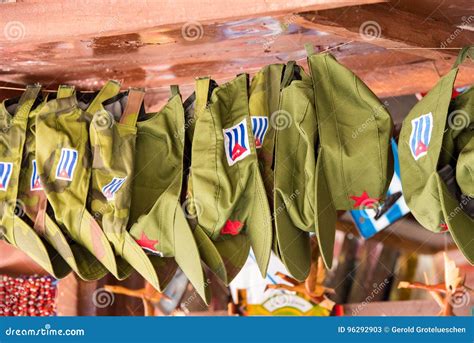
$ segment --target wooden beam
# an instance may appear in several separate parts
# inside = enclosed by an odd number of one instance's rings
[[[202,35],[202,25],[207,22],[222,22],[251,17],[260,17],[305,11],[316,10],[382,2],[384,0],[300,0],[296,2],[290,2],[286,0],[241,0],[237,1],[215,0],[192,1],[188,0],[172,0],[150,1],[143,0],[129,1],[101,1],[97,0],[83,1],[67,1],[51,0],[49,1],[32,1],[2,4],[0,8],[0,27],[4,34],[0,36],[0,44],[42,43],[59,41],[90,36],[98,37],[114,34],[122,34],[141,31],[148,28],[179,24],[191,34]]]
[[[349,8],[344,8],[313,11],[298,14],[299,18],[294,21],[305,27],[332,33],[350,40],[366,42],[389,49],[396,49],[408,53],[432,59],[449,58],[457,55],[458,51],[454,49],[473,44],[474,40],[474,32],[456,27],[443,22],[423,17],[393,8],[388,4],[378,4]]]

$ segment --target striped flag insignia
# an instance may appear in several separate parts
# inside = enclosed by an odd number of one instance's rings
[[[12,174],[13,168],[13,164],[10,162],[0,162],[0,191],[7,191],[10,179]]]
[[[251,117],[252,123],[252,129],[255,140],[255,145],[257,149],[262,147],[266,132],[267,132],[269,122],[268,117],[262,116],[253,116]]]
[[[433,124],[433,117],[431,112],[430,112],[412,120],[411,122],[412,126],[412,129],[409,143],[411,152],[415,160],[417,160],[427,154],[432,132]]]
[[[114,200],[115,194],[121,187],[125,181],[127,177],[121,178],[114,177],[111,182],[110,182],[102,188],[102,192],[108,201],[110,201]]]
[[[224,136],[224,142],[226,155],[229,166],[231,166],[248,156],[251,152],[249,146],[249,140],[247,126],[247,120],[245,119],[239,123],[232,127],[223,130]]]
[[[30,190],[33,191],[43,190],[39,175],[37,168],[37,164],[35,159],[33,159],[32,162],[32,171],[30,183]]]
[[[72,181],[73,179],[73,175],[78,159],[78,151],[73,149],[63,148],[62,147],[59,163],[56,170],[56,178],[61,180]]]

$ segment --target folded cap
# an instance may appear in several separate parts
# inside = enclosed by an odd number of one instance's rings
[[[18,198],[22,205],[24,212],[33,224],[32,225],[37,234],[59,253],[62,259],[54,258],[52,264],[68,263],[69,267],[60,267],[64,270],[74,270],[83,280],[97,280],[105,275],[108,271],[97,260],[97,259],[84,248],[69,238],[50,217],[50,210],[46,195],[41,184],[36,162],[36,118],[41,108],[46,103],[47,99],[46,97],[42,104],[29,113],[25,144],[21,169],[21,173],[18,194]],[[58,272],[52,274],[58,277]]]
[[[19,217],[23,215],[24,205],[21,199],[17,200],[18,190],[20,184],[21,166],[29,114],[32,110],[41,88],[41,86],[29,86],[19,99],[5,100],[0,107],[0,123],[1,129],[0,134],[1,138],[0,151],[0,193],[1,215],[1,224],[7,241],[23,251],[49,273],[58,278],[66,276],[71,270],[62,257],[46,242],[40,236],[26,221]]]
[[[88,133],[88,127],[96,106],[119,92],[121,86],[115,82],[108,82],[85,110],[81,109],[83,105],[77,98],[73,87],[61,86],[58,91],[57,99],[48,101],[37,115],[36,130],[37,149],[36,154],[36,162],[41,184],[53,209],[55,218],[59,226],[67,232],[70,237],[88,250],[105,267],[116,276],[120,276],[111,246],[96,220],[86,209],[86,205],[91,173],[91,157],[89,152]]]
[[[274,125],[276,140],[274,162],[274,213],[278,250],[281,259],[292,276],[298,280],[303,281],[308,276],[311,262],[310,240],[309,233],[315,231],[314,204],[316,155],[318,140],[317,123],[313,97],[312,82],[303,70],[293,64],[288,64],[285,69],[285,80],[298,69],[299,77],[286,81],[288,85],[282,89],[279,111],[275,112],[273,122],[281,125]]]
[[[320,249],[324,261],[328,269],[332,265],[336,210],[348,210],[357,208],[374,206],[386,193],[393,173],[393,159],[390,142],[393,125],[390,115],[381,102],[359,78],[347,68],[337,62],[335,58],[328,53],[312,55],[309,50],[308,63],[312,78],[319,136],[318,166],[316,170],[316,224]]]
[[[147,279],[156,287],[158,287],[154,268],[145,252],[128,233],[127,228],[131,198],[135,151],[136,123],[143,101],[145,93],[143,89],[132,89],[127,92],[119,94],[107,100],[95,108],[89,131],[93,155],[92,164],[92,183],[90,199],[90,209],[99,223],[112,246],[117,257],[119,279],[123,279],[129,276],[133,266],[139,273],[149,275]]]
[[[130,217],[130,233],[139,245],[147,252],[152,264],[156,267],[156,273],[141,271],[142,275],[158,289],[162,291],[175,274],[178,265],[207,304],[210,299],[210,292],[201,263],[201,259],[197,245],[180,203],[180,198],[183,178],[184,138],[184,112],[180,94],[177,87],[173,87],[173,96],[161,111],[137,123],[138,131],[135,156],[135,172],[132,189],[132,201]]]
[[[474,263],[474,221],[465,210],[466,204],[459,188],[462,184],[463,189],[472,177],[465,177],[464,161],[472,160],[470,149],[470,143],[474,108],[472,99],[474,91],[470,90],[460,95],[451,102],[451,96],[459,66],[469,54],[474,55],[474,46],[462,49],[451,71],[440,79],[433,89],[415,105],[403,122],[399,140],[399,151],[402,186],[407,204],[417,221],[426,228],[435,232],[440,232],[448,229],[457,245],[470,263]],[[454,167],[461,168],[454,171]]]
[[[261,272],[265,276],[271,251],[272,241],[272,233],[271,216],[263,182],[260,175],[249,113],[248,96],[248,82],[247,75],[241,75],[233,80],[213,90],[211,98],[207,99],[209,79],[198,79],[196,89],[195,125],[192,144],[191,169],[188,186],[188,203],[192,203],[196,210],[196,219],[197,223],[194,233],[202,252],[203,260],[225,283],[229,283],[241,269],[247,258],[251,245]]]

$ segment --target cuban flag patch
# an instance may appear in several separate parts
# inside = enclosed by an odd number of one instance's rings
[[[0,162],[0,191],[7,191],[10,179],[12,174],[13,168],[13,164],[10,162]]]
[[[78,151],[73,149],[66,148],[62,148],[59,163],[56,170],[56,178],[61,180],[72,181],[75,168],[77,164],[78,158]]]
[[[229,166],[230,166],[250,155],[251,151],[250,150],[246,118],[236,125],[230,128],[222,130],[224,134],[224,138],[225,150],[227,159]]]
[[[412,128],[410,139],[410,149],[413,156],[416,161],[427,154],[429,145],[431,138],[433,126],[433,117],[431,112],[411,120]]]
[[[30,183],[30,190],[32,191],[36,191],[43,190],[39,175],[37,168],[37,164],[35,159],[33,159],[32,162],[32,171]]]
[[[268,117],[262,116],[253,116],[251,117],[252,125],[252,129],[255,140],[255,145],[257,149],[262,147],[266,132],[267,132],[269,122]]]
[[[102,188],[102,192],[105,197],[106,197],[107,201],[113,201],[115,197],[115,193],[119,190],[124,183],[126,179],[126,177],[124,178],[120,178],[114,177],[111,182],[110,182]]]

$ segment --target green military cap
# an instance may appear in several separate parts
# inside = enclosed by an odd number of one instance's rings
[[[393,173],[393,159],[390,141],[393,127],[393,122],[387,110],[373,93],[355,74],[340,64],[330,53],[312,54],[309,50],[308,63],[312,79],[315,107],[318,125],[318,136],[319,140],[315,176],[315,220],[316,232],[322,257],[328,269],[332,265],[335,231],[336,211],[356,208],[376,206],[379,200],[385,196]]]
[[[47,101],[47,96],[41,105],[29,113],[25,144],[22,163],[22,173],[20,179],[18,198],[21,202],[24,212],[31,221],[36,232],[54,248],[63,259],[53,259],[52,264],[61,264],[64,260],[83,280],[95,280],[104,276],[108,271],[99,263],[95,257],[84,248],[69,238],[54,221],[50,216],[51,209],[41,183],[36,161],[36,118],[42,107]]]
[[[274,185],[273,168],[273,162],[275,139],[275,128],[278,129],[278,124],[275,120],[278,114],[280,95],[280,88],[285,64],[271,64],[263,68],[255,74],[250,85],[249,104],[249,113],[251,118],[252,130],[254,136],[260,170],[268,199],[269,204],[273,204],[273,189]],[[278,254],[277,240],[275,235],[273,235],[273,251]],[[271,205],[269,210],[274,211]]]
[[[251,245],[262,275],[266,275],[272,244],[272,232],[271,215],[263,183],[258,167],[258,161],[252,131],[248,100],[248,76],[243,74],[231,81],[212,90],[212,95],[208,98],[210,82],[209,77],[196,80],[196,100],[192,140],[191,169],[188,184],[188,201],[195,209],[194,213],[196,222],[194,233],[204,261],[213,272],[226,284],[230,282],[240,270],[246,261]]]
[[[276,120],[281,124],[276,131],[276,136],[274,170],[275,174],[274,199],[274,210],[276,233],[280,258],[290,273],[298,280],[305,280],[309,273],[311,261],[310,239],[309,232],[315,232],[315,177],[316,155],[318,144],[318,127],[311,78],[300,68],[293,63],[289,63],[286,67],[284,80],[282,86],[280,105]]]
[[[41,183],[53,210],[56,221],[60,227],[66,231],[71,238],[86,248],[105,267],[116,276],[120,276],[112,248],[104,233],[95,219],[86,208],[91,174],[91,160],[88,129],[94,109],[105,100],[117,94],[121,88],[118,83],[109,81],[94,98],[90,104],[85,104],[77,98],[73,87],[60,86],[56,99],[47,102],[37,115],[36,132],[36,161]]]
[[[145,252],[132,237],[127,230],[130,206],[135,153],[136,123],[143,101],[145,93],[143,89],[131,89],[127,92],[121,93],[92,108],[93,116],[89,131],[93,157],[92,162],[92,184],[90,198],[90,209],[96,218],[114,249],[117,259],[119,280],[129,276],[133,267],[141,274],[148,275],[153,286],[158,287],[158,282],[155,275],[154,268]]]
[[[134,173],[132,189],[132,202],[130,214],[130,233],[141,247],[148,253],[148,257],[156,271],[140,270],[141,274],[156,288],[162,291],[173,277],[178,265],[194,286],[201,297],[208,303],[210,299],[210,292],[201,263],[201,259],[197,245],[180,203],[183,179],[184,139],[184,111],[182,101],[177,87],[172,87],[172,97],[161,111],[138,121]]]
[[[17,199],[20,180],[20,173],[29,114],[32,110],[41,88],[41,86],[29,86],[19,99],[5,100],[0,107],[0,134],[1,138],[0,149],[0,181],[1,227],[4,238],[11,244],[23,251],[48,272],[57,278],[61,278],[68,274],[71,270],[67,264],[47,242],[43,241],[40,235],[25,221],[18,216],[23,216],[24,207],[21,200]],[[42,103],[37,105],[41,107]]]
[[[405,198],[412,213],[420,224],[431,231],[438,232],[448,229],[457,245],[470,263],[474,263],[474,219],[467,212],[472,199],[467,196],[472,195],[472,169],[474,158],[472,152],[474,104],[474,92],[472,88],[452,101],[451,96],[459,66],[468,55],[474,58],[474,45],[462,49],[451,71],[440,79],[434,88],[416,104],[404,120],[399,140],[399,150],[402,186]],[[460,189],[468,194],[462,195]]]

